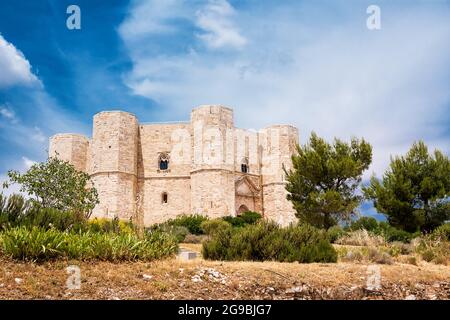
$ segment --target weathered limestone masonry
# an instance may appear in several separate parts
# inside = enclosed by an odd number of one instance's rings
[[[76,134],[58,134],[50,138],[49,154],[70,162],[78,169],[91,175],[93,183],[99,193],[100,203],[94,210],[93,217],[131,219],[149,225],[165,221],[178,215],[195,213],[216,217],[239,214],[248,210],[260,212],[266,217],[285,225],[295,220],[294,211],[290,202],[286,200],[285,180],[283,166],[290,168],[292,155],[298,142],[298,129],[288,125],[273,125],[257,132],[234,127],[232,109],[216,105],[205,105],[192,110],[190,122],[140,124],[136,117],[128,112],[116,111],[100,112],[94,116],[92,139]]]

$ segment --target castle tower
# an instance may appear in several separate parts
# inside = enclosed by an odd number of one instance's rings
[[[260,141],[262,152],[262,166],[261,170],[263,195],[263,208],[264,216],[277,222],[282,225],[287,225],[292,222],[296,222],[295,213],[291,202],[286,199],[287,193],[285,189],[285,174],[283,166],[288,170],[292,167],[291,155],[295,153],[296,144],[298,143],[298,129],[292,126],[286,125],[275,125],[264,129],[260,134]]]
[[[138,138],[138,123],[137,119],[134,115],[127,112],[117,111],[108,111],[98,113],[94,117],[92,146],[91,151],[92,156],[91,163],[91,175],[93,183],[99,194],[100,204],[94,209],[93,216],[113,218],[118,217],[122,219],[127,219],[134,218],[136,206]]]
[[[56,134],[50,138],[49,149],[49,157],[56,157],[60,159],[68,162],[72,164],[77,170],[87,172],[88,168],[89,139],[83,135],[67,133],[68,134]]]
[[[233,113],[232,109],[226,107],[214,105],[206,105],[193,109],[191,116],[191,121],[193,136],[193,161],[191,173],[191,209],[193,213],[207,215],[211,217],[215,217],[234,214],[235,208],[234,148],[233,127]]]

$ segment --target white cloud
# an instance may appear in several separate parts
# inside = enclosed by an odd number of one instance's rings
[[[0,87],[7,87],[19,84],[26,85],[38,84],[40,83],[37,77],[33,74],[31,70],[31,66],[28,60],[24,57],[23,53],[19,50],[12,44],[6,41],[0,33]]]
[[[414,140],[424,139],[431,149],[437,147],[449,153],[448,120],[450,93],[447,88],[450,77],[450,43],[441,39],[450,39],[450,12],[435,4],[427,7],[390,7],[389,14],[383,15],[382,30],[368,31],[365,24],[365,7],[361,11],[361,16],[352,16],[344,21],[335,17],[329,21],[322,17],[312,18],[321,11],[308,5],[297,9],[279,6],[276,10],[264,9],[239,13],[238,30],[245,30],[247,42],[244,50],[229,52],[193,50],[153,55],[140,55],[154,45],[151,41],[130,41],[122,35],[133,63],[132,69],[123,79],[134,93],[157,101],[174,115],[188,114],[191,108],[199,104],[218,103],[232,106],[235,111],[235,121],[238,126],[256,128],[275,123],[290,123],[299,127],[301,141],[305,142],[311,130],[331,140],[335,136],[345,139],[355,136],[366,138],[374,147],[374,161],[366,176],[375,171],[379,176],[389,163],[390,155],[405,153]],[[226,7],[215,12],[227,12]],[[129,16],[134,17],[133,8]],[[385,4],[383,12],[388,12]]]
[[[7,188],[3,188],[3,183],[9,181],[8,177],[5,175],[0,175],[0,194],[1,192],[4,196],[8,196],[14,194],[22,194],[24,193],[20,192],[20,186],[17,184],[13,184],[11,185]]]
[[[240,34],[233,21],[231,20],[236,13],[233,7],[225,0],[210,0],[205,7],[197,11],[197,19],[196,24],[205,32],[197,36],[206,43],[206,45],[214,49],[227,47],[240,48],[246,44],[247,40]]]
[[[0,115],[5,118],[9,121],[13,123],[17,123],[17,120],[15,112],[10,108],[6,105],[0,105]]]
[[[37,162],[30,159],[24,156],[22,158],[23,164],[25,168],[25,170],[27,170],[33,165],[37,163]]]
[[[130,7],[132,8],[126,20],[119,26],[118,31],[121,36],[129,41],[141,40],[149,35],[174,32],[177,30],[171,24],[170,19],[182,18],[186,15],[182,7],[185,1],[173,0],[144,0],[132,0]]]
[[[47,141],[47,137],[45,136],[40,128],[35,126],[30,134],[32,139],[38,142],[43,143]]]

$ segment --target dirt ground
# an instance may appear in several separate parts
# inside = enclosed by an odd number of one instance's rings
[[[165,260],[146,263],[141,262],[125,263],[59,261],[40,264],[0,260],[0,299],[191,299],[450,299],[450,267],[423,262],[416,265],[396,263],[389,265],[376,265],[361,263],[306,264],[269,262],[233,262],[205,261],[200,258],[187,261],[173,258]],[[67,268],[70,264],[80,267],[81,284],[79,289],[68,289],[67,282],[69,276]],[[195,245],[184,245],[185,249],[195,250],[199,247]]]

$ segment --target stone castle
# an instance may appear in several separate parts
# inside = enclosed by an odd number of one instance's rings
[[[213,218],[228,215],[237,215],[248,210],[259,212],[265,217],[285,225],[295,220],[292,204],[286,198],[284,167],[290,168],[292,155],[298,142],[298,129],[289,125],[273,125],[258,131],[245,130],[233,127],[233,109],[215,105],[207,105],[192,109],[190,122],[140,124],[134,114],[121,111],[105,111],[94,115],[92,138],[77,134],[58,134],[50,137],[49,156],[56,156],[73,164],[77,169],[88,173],[99,195],[100,202],[93,211],[93,217],[132,219],[147,226],[184,214],[202,214]]]

